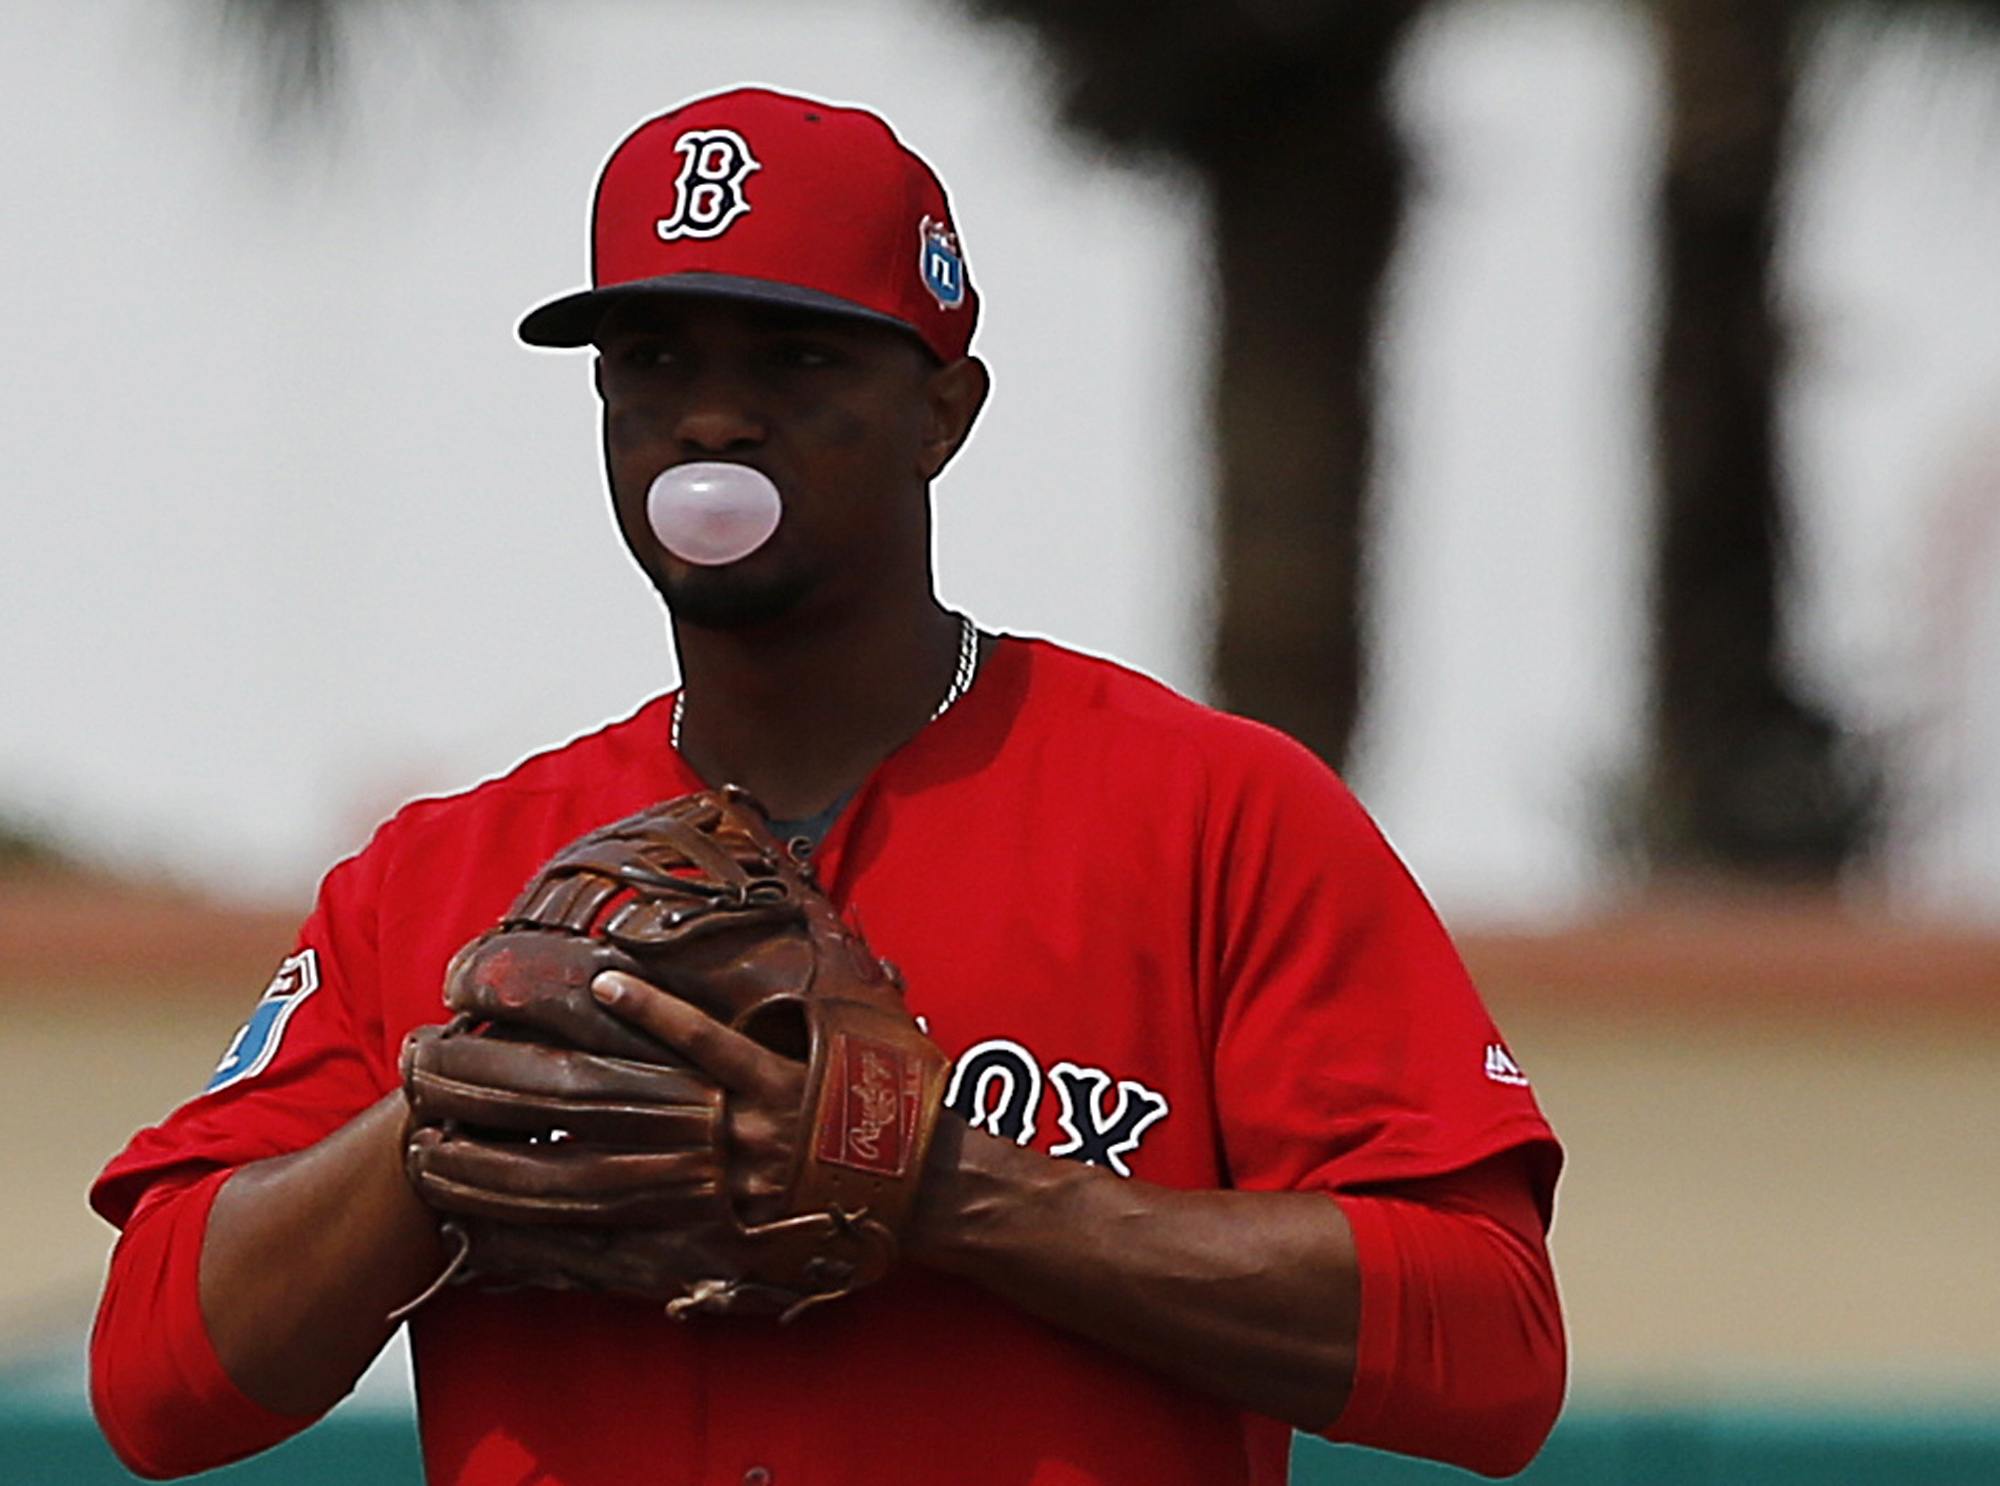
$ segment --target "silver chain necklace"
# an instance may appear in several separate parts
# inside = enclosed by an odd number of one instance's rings
[[[969,690],[978,669],[979,632],[974,622],[967,614],[959,613],[960,641],[955,674],[943,698],[930,715],[928,721],[935,722],[954,706]],[[686,690],[684,686],[676,696],[670,722],[670,744],[676,750],[680,749]]]

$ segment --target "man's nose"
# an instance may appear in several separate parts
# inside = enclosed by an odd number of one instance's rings
[[[765,422],[747,388],[739,378],[717,375],[702,376],[691,388],[676,423],[674,435],[684,448],[706,453],[721,453],[761,444],[766,434]]]

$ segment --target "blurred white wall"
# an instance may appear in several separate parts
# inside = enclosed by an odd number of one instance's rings
[[[510,333],[522,309],[582,279],[588,193],[600,158],[630,125],[685,95],[751,79],[879,107],[950,182],[986,314],[977,345],[997,371],[994,404],[939,495],[943,591],[991,626],[1061,635],[1199,692],[1205,595],[1202,212],[1172,178],[1092,162],[1057,132],[1034,60],[1008,32],[971,27],[931,0],[579,0],[466,8],[495,18],[490,34],[400,22],[364,65],[351,115],[330,141],[264,144],[254,110],[187,2],[19,0],[0,13],[3,395],[0,399],[0,805],[239,894],[293,901],[399,797],[462,784],[630,707],[673,680],[662,618],[604,516],[585,359],[525,352]],[[1633,747],[1640,692],[1648,202],[1659,106],[1646,32],[1633,9],[1591,1],[1461,0],[1427,27],[1405,68],[1399,103],[1425,175],[1387,329],[1380,687],[1354,781],[1455,920],[1574,913],[1610,890],[1594,820]],[[1815,676],[1911,760],[1914,785],[1893,871],[1907,902],[2000,918],[2000,463],[1992,416],[2000,400],[2000,205],[1993,53],[1839,37],[1823,130],[1801,178],[1791,280],[1805,328],[1793,418],[1808,536],[1801,648]]]

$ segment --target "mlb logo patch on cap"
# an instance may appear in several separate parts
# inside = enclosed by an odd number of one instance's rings
[[[926,216],[920,224],[922,243],[920,254],[920,276],[942,310],[956,309],[963,304],[966,290],[963,262],[958,249],[955,235],[945,223]]]

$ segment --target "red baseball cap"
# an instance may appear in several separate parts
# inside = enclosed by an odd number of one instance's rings
[[[758,88],[740,88],[694,100],[639,126],[611,154],[599,179],[593,214],[593,285],[537,307],[520,322],[518,335],[533,346],[579,347],[590,343],[602,314],[615,302],[654,293],[690,293],[772,301],[884,321],[911,330],[944,362],[965,356],[978,313],[942,182],[874,113]]]

